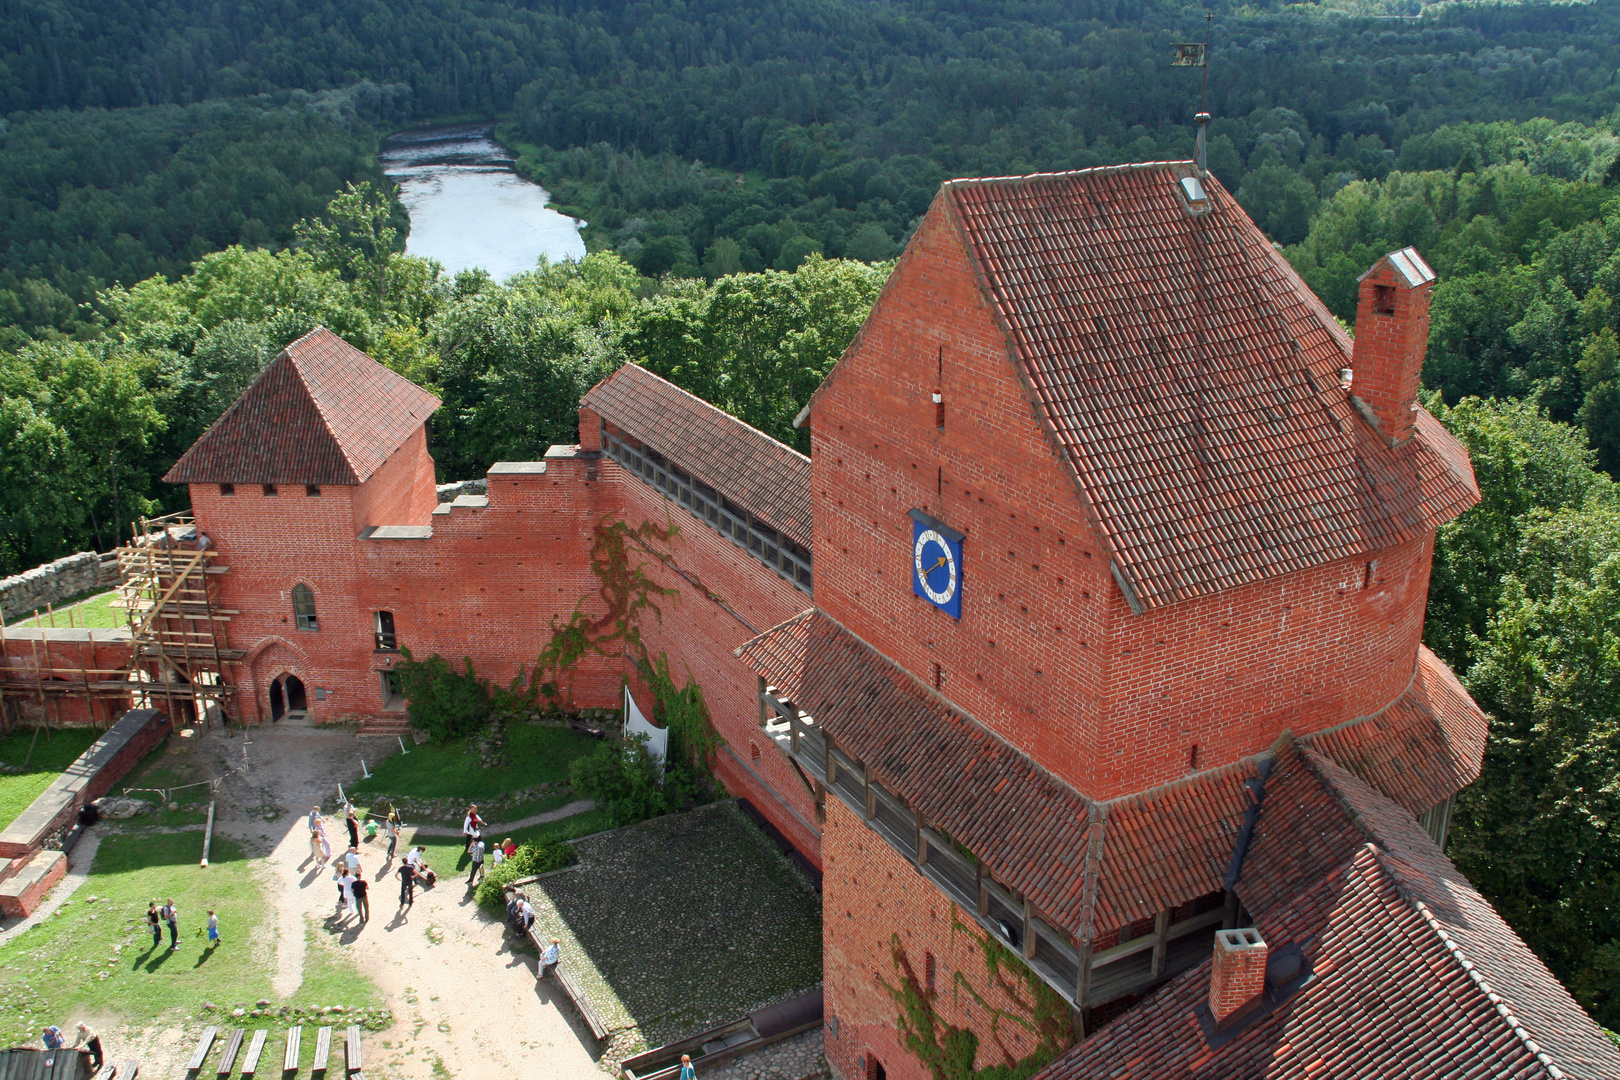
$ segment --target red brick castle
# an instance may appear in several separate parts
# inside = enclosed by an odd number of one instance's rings
[[[864,327],[799,419],[812,433],[808,459],[637,367],[625,367],[582,400],[579,444],[489,469],[487,493],[438,504],[424,426],[438,401],[323,330],[292,344],[174,467],[213,555],[219,606],[229,611],[236,713],[246,721],[403,717],[389,674],[399,646],[472,661],[497,683],[532,665],[555,617],[595,594],[587,550],[600,520],[677,522],[670,558],[646,558],[655,580],[679,592],[647,642],[701,682],[724,745],[715,770],[823,871],[828,1058],[843,1080],[967,1080],[971,1070],[1018,1063],[1056,1077],[1620,1076],[1620,1053],[1441,853],[1454,795],[1478,775],[1486,719],[1421,638],[1435,530],[1479,499],[1467,454],[1416,401],[1434,275],[1412,249],[1388,254],[1364,276],[1354,343],[1218,184],[1186,162],[945,184]],[[597,660],[575,675],[575,704],[616,706],[623,666]]]

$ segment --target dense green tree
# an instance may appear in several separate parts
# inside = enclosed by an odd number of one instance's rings
[[[889,266],[823,259],[813,254],[793,273],[776,271],[728,276],[710,286],[688,282],[650,300],[637,315],[636,326],[624,343],[628,355],[654,371],[778,439],[808,453],[808,432],[794,429],[791,423],[866,319],[888,273]]]

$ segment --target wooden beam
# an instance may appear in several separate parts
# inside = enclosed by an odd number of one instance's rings
[[[1170,911],[1161,909],[1155,917],[1154,938],[1151,973],[1153,979],[1157,980],[1163,976]]]
[[[1023,901],[1023,927],[1022,950],[1025,959],[1031,959],[1035,956],[1036,942],[1036,936],[1034,928],[1035,909],[1026,895]]]

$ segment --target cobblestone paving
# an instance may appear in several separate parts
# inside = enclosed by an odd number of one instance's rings
[[[729,800],[581,841],[579,869],[543,879],[528,888],[542,935],[561,939],[563,962],[612,1033],[606,1053],[613,1060],[684,1037],[812,989],[821,979],[821,903],[806,879]]]
[[[812,1077],[831,1077],[824,1055],[823,1029],[819,1027],[711,1069],[699,1068],[699,1080],[805,1080]]]

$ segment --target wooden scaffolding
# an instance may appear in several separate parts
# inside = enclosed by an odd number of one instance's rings
[[[214,578],[229,569],[215,563],[216,556],[188,510],[156,518],[141,518],[130,543],[117,551],[122,582],[115,605],[127,610],[133,663],[146,706],[164,708],[178,725],[194,718],[208,724],[216,716],[235,717],[233,678],[228,678],[228,668],[243,659],[244,651],[229,647],[228,624],[236,612],[220,606]]]

